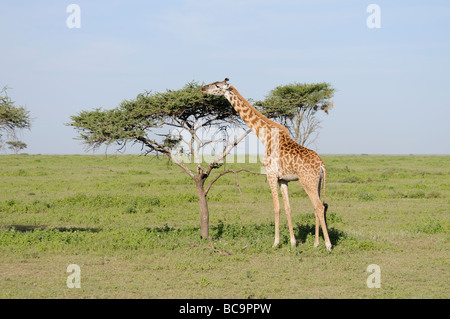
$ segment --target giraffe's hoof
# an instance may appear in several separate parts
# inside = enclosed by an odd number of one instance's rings
[[[326,243],[326,248],[328,252],[331,252],[332,247],[331,243],[327,242],[329,243]]]
[[[272,248],[277,248],[279,246],[279,242],[274,242],[274,245],[273,243]]]
[[[315,242],[314,244],[314,248],[317,248],[319,246],[319,242]]]

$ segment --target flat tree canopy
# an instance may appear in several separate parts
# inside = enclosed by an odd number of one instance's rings
[[[93,111],[83,111],[76,115],[71,117],[72,122],[68,124],[74,127],[79,131],[81,139],[89,146],[95,148],[103,144],[108,144],[116,143],[121,146],[130,141],[141,142],[149,152],[154,151],[165,154],[170,153],[172,145],[156,139],[151,133],[165,125],[173,128],[186,129],[190,131],[203,127],[236,123],[241,119],[225,98],[209,95],[203,95],[200,90],[201,86],[195,82],[190,82],[180,90],[168,90],[163,93],[146,92],[137,96],[134,100],[125,100],[117,108],[110,110],[103,110],[98,108]]]
[[[7,141],[6,144],[8,144],[8,148],[12,150],[17,155],[19,151],[26,148],[27,146],[27,144],[23,142],[19,141]]]

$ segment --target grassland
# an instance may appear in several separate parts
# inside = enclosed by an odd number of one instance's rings
[[[295,250],[290,247],[286,220],[282,212],[281,248],[271,249],[274,234],[273,213],[270,192],[264,177],[241,172],[239,182],[243,194],[236,189],[234,176],[225,176],[214,185],[208,196],[212,242],[199,239],[200,216],[195,188],[190,178],[163,157],[123,156],[76,156],[0,155],[0,298],[450,298],[449,234],[450,156],[323,156],[328,172],[326,200],[329,204],[328,225],[334,250],[327,254],[321,237],[321,247],[314,249],[314,219],[312,205],[298,183],[290,183],[291,204],[298,246]],[[69,289],[66,284],[68,264],[78,264],[81,270],[81,289]],[[381,270],[381,289],[368,289],[366,281],[370,274],[366,270],[369,264],[378,264]],[[228,168],[244,167],[258,172],[261,167],[257,164],[228,164]]]

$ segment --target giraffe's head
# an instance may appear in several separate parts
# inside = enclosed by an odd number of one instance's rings
[[[201,90],[203,94],[220,95],[225,95],[227,91],[231,91],[231,85],[226,82],[230,80],[226,77],[225,80],[220,82],[216,82],[209,84],[206,85],[201,88]]]

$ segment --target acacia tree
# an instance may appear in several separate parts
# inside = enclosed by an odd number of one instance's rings
[[[243,169],[235,170],[229,169],[221,171],[213,177],[211,172],[221,166],[224,159],[237,144],[249,134],[251,130],[241,130],[231,138],[217,138],[213,136],[229,136],[219,132],[241,127],[243,121],[225,98],[201,93],[201,86],[196,82],[190,82],[179,90],[168,90],[162,93],[155,93],[147,92],[138,95],[135,99],[123,101],[117,108],[109,110],[96,109],[92,111],[83,111],[71,117],[72,122],[67,124],[78,129],[81,139],[91,148],[96,148],[104,144],[108,145],[115,144],[121,149],[129,142],[141,144],[145,154],[158,153],[166,155],[170,160],[181,168],[194,181],[198,196],[201,215],[201,238],[207,238],[209,234],[209,212],[207,202],[207,195],[213,184],[222,176],[229,173],[237,174],[242,171],[250,171]],[[220,143],[220,151],[206,162],[201,152],[207,147],[216,146]],[[215,130],[218,134],[209,134],[210,138],[206,139],[202,137],[204,130]],[[206,182],[211,175],[211,181]]]
[[[5,86],[0,92],[0,148],[4,147],[3,146],[2,137],[2,133],[6,133],[10,137],[14,139],[16,135],[16,130],[19,129],[31,128],[31,119],[28,111],[23,107],[19,106],[15,106],[13,101],[11,99],[7,94],[7,89]]]
[[[8,141],[5,143],[9,145],[8,148],[10,149],[17,155],[19,151],[26,148],[27,146],[27,144],[23,142],[19,141]]]
[[[268,117],[280,120],[289,130],[295,141],[301,145],[306,147],[316,139],[320,125],[320,121],[316,115],[317,111],[322,110],[327,114],[330,108],[334,105],[330,100],[333,96],[334,90],[328,82],[310,84],[302,83],[294,83],[274,88],[264,100],[255,102],[255,105],[259,107],[260,111]]]

